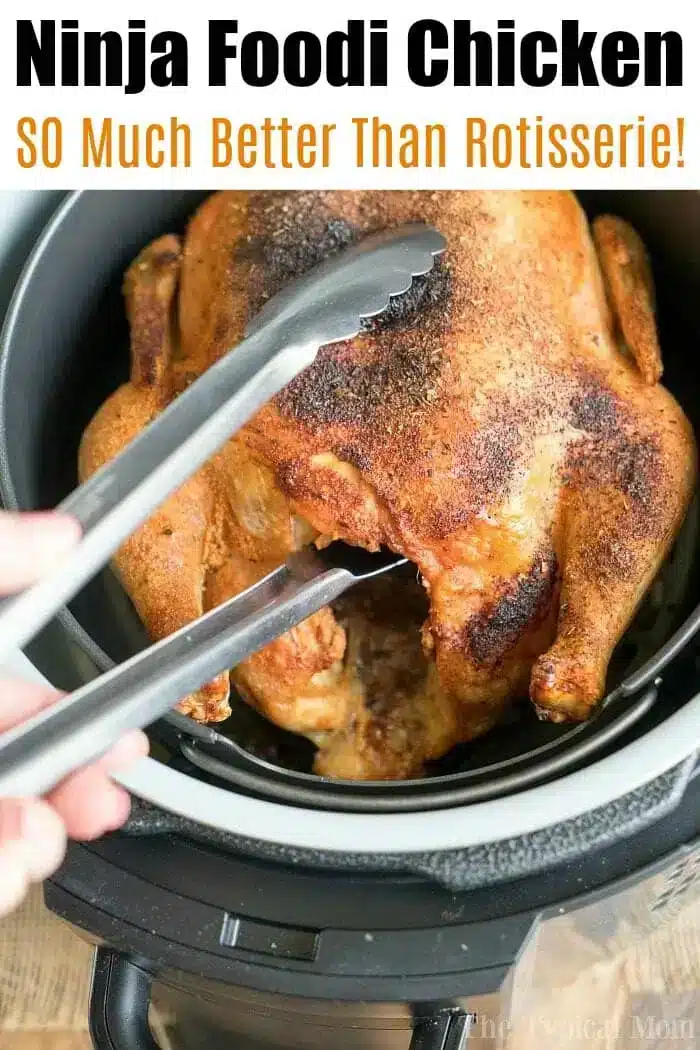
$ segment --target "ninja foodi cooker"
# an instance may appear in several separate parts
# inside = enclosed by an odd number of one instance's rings
[[[173,1018],[173,1040],[182,1048],[236,1044],[245,1047],[459,1046],[480,1036],[479,1017],[512,1015],[525,964],[537,967],[543,931],[572,915],[592,939],[609,936],[610,906],[621,915],[628,903],[641,923],[661,924],[672,902],[700,892],[696,878],[700,822],[695,754],[700,744],[699,647],[693,615],[699,600],[696,513],[693,507],[671,556],[617,653],[609,684],[610,698],[598,717],[583,727],[545,725],[529,717],[451,755],[424,781],[389,785],[330,784],[309,773],[307,752],[288,736],[255,724],[250,734],[268,733],[277,759],[265,770],[242,761],[223,726],[214,729],[175,715],[152,727],[153,755],[125,779],[136,799],[126,831],[89,846],[75,846],[45,894],[50,907],[99,945],[90,1018],[96,1047],[152,1047],[146,1016],[151,993]],[[45,228],[19,284],[6,321],[0,363],[0,463],[3,502],[16,509],[55,505],[74,485],[77,441],[96,408],[128,373],[128,333],[120,294],[123,270],[150,238],[181,228],[204,194],[173,192],[71,194]],[[700,378],[690,364],[700,328],[695,309],[700,274],[694,253],[700,231],[700,195],[656,192],[581,196],[590,213],[609,209],[631,220],[644,236],[654,258],[666,382],[697,426]],[[73,688],[145,644],[142,630],[109,570],[92,582],[27,651],[32,666],[61,688]]]

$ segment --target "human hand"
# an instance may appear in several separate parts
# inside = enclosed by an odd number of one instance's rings
[[[110,774],[127,767],[148,753],[148,740],[143,732],[137,731],[125,735],[102,759],[70,776],[44,799],[0,799],[0,916],[12,911],[23,899],[30,884],[41,881],[56,870],[63,860],[67,838],[91,840],[121,826],[129,815],[129,794],[111,781]],[[72,519],[52,513],[15,515],[0,512],[0,594],[9,594],[24,588],[48,572],[79,539],[80,528]],[[0,733],[5,732],[54,702],[61,695],[49,687],[32,682],[0,680]]]

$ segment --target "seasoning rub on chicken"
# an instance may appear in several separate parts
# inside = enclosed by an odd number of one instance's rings
[[[132,378],[101,407],[85,433],[79,457],[83,480],[117,453],[183,388],[241,340],[247,322],[279,287],[365,233],[415,219],[431,223],[448,236],[448,250],[435,269],[352,342],[330,346],[122,547],[114,564],[150,635],[158,640],[259,579],[297,547],[339,539],[374,551],[382,544],[409,557],[421,582],[386,579],[377,604],[365,593],[334,611],[326,608],[232,671],[236,691],[272,721],[317,742],[316,772],[333,777],[385,779],[419,776],[426,762],[494,727],[514,699],[528,695],[542,719],[585,720],[603,694],[609,658],[677,534],[695,482],[695,449],[691,427],[675,400],[659,383],[662,371],[648,258],[636,232],[616,217],[600,217],[590,226],[573,194],[540,192],[221,192],[207,199],[182,238],[166,235],[146,248],[127,273],[125,291],[131,330]],[[198,720],[217,722],[229,715],[229,675],[223,675],[179,706]]]

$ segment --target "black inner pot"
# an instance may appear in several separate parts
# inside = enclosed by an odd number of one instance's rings
[[[146,243],[158,234],[181,231],[204,192],[85,192],[51,227],[51,235],[25,281],[6,335],[0,371],[0,478],[5,504],[25,509],[54,506],[75,486],[77,450],[81,434],[99,405],[128,375],[128,332],[121,292],[123,271]],[[325,781],[309,773],[313,749],[306,741],[276,729],[240,702],[228,723],[203,728],[177,714],[151,728],[159,756],[206,779],[234,783],[239,790],[309,806],[374,811],[411,810],[461,804],[508,793],[575,768],[655,725],[674,710],[674,690],[665,688],[662,705],[649,674],[632,697],[619,695],[619,684],[653,657],[696,606],[700,598],[696,511],[693,507],[674,550],[617,651],[609,675],[610,700],[587,725],[571,727],[538,722],[528,704],[521,707],[506,726],[473,743],[457,748],[419,781],[374,784]],[[697,428],[700,414],[700,374],[687,366],[698,340],[697,290],[700,285],[700,264],[694,262],[700,227],[700,194],[680,192],[631,192],[580,195],[591,215],[605,209],[629,218],[644,236],[654,261],[666,382]],[[148,644],[131,604],[108,570],[95,577],[59,619],[77,646],[66,680],[55,684],[69,689]],[[249,762],[240,745],[269,763],[262,766]],[[676,703],[689,694],[679,688]]]

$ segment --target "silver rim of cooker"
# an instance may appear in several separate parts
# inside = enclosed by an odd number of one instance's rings
[[[395,814],[332,813],[252,798],[198,780],[149,758],[141,761],[132,771],[117,778],[133,794],[166,811],[217,830],[276,845],[340,853],[397,854],[467,848],[532,833],[599,808],[661,776],[697,750],[700,733],[700,693],[665,722],[613,754],[561,779],[507,797],[442,810]],[[9,666],[16,674],[46,682],[44,676],[20,653]]]

